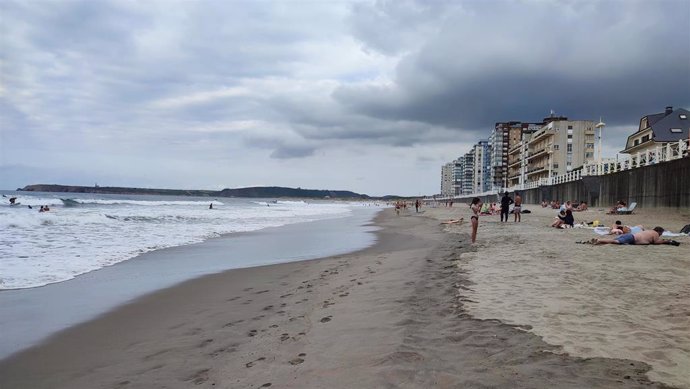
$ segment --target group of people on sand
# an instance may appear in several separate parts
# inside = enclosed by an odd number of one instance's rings
[[[407,209],[407,202],[402,200],[400,200],[395,202],[395,210],[397,215],[400,215],[400,212]],[[419,213],[422,206],[422,201],[418,199],[413,203],[413,204],[415,208],[415,212]]]
[[[507,222],[510,211],[510,205],[514,204],[512,212],[514,215],[514,222],[521,222],[522,204],[522,199],[518,192],[515,193],[515,199],[511,198],[506,191],[501,199],[500,206],[500,214],[501,222]],[[472,199],[470,206],[472,214],[470,219],[471,221],[471,242],[474,243],[476,242],[477,233],[479,221],[479,216],[483,214],[485,215],[488,213],[483,213],[482,210],[488,211],[489,209],[493,210],[490,214],[494,214],[493,211],[495,209],[496,203],[492,204],[489,208],[485,207],[480,198],[476,197]]]
[[[544,199],[541,204],[542,208],[547,208],[563,210],[570,210],[573,212],[585,211],[588,210],[588,205],[586,201],[579,201],[577,204],[569,200],[563,203],[559,201],[555,200],[548,201]]]
[[[627,203],[623,200],[618,200],[615,206],[611,207],[608,211],[607,214],[615,214],[619,213],[619,212],[627,209]]]

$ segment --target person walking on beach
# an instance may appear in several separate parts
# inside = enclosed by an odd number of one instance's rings
[[[415,207],[417,214],[419,211],[419,210],[421,203],[420,205],[420,201],[418,198],[415,202]]]
[[[508,192],[506,191],[503,196],[501,200],[501,211],[500,215],[501,219],[501,222],[507,222],[509,213],[509,206],[514,203],[513,199],[510,197]],[[505,220],[504,218],[505,215]]]
[[[515,194],[515,198],[513,211],[514,215],[514,221],[516,222],[520,222],[521,220],[521,209],[522,199],[520,195],[516,192]]]
[[[479,216],[481,209],[482,204],[480,199],[476,196],[472,201],[471,206],[470,206],[473,214],[471,217],[471,226],[472,230],[471,237],[471,242],[474,244],[476,241],[477,232],[479,219]]]

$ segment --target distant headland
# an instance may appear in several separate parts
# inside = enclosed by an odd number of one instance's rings
[[[35,184],[16,189],[19,191],[46,192],[81,193],[122,194],[174,195],[179,196],[222,197],[267,198],[315,198],[360,199],[370,199],[370,196],[349,191],[304,189],[300,188],[274,187],[251,187],[232,189],[224,189],[219,191],[201,190],[164,189],[94,186],[79,186],[44,184]]]

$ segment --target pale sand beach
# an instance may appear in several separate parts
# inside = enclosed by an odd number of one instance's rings
[[[582,357],[628,358],[652,365],[649,378],[690,389],[690,239],[686,236],[668,238],[681,242],[681,246],[598,246],[575,244],[598,236],[590,228],[561,230],[548,227],[558,211],[528,204],[533,213],[522,215],[522,223],[513,223],[513,214],[508,223],[500,223],[499,215],[481,217],[476,251],[461,254],[460,267],[466,271],[471,285],[466,295],[468,312],[476,318],[497,319],[507,323],[525,326],[551,344],[563,346],[563,352]],[[658,225],[676,233],[690,221],[690,210],[640,209],[632,215],[606,215],[605,210],[594,209],[574,214],[577,223],[598,220],[608,227],[617,220],[627,225],[641,225],[650,229]],[[470,214],[467,206],[461,203],[454,213],[468,220]],[[440,219],[446,217],[448,209],[435,209],[428,213]],[[465,232],[470,227],[466,225],[450,229]]]
[[[648,346],[654,337],[665,337],[679,352],[688,351],[682,336],[687,329],[687,285],[661,290],[657,282],[674,283],[688,273],[688,239],[679,247],[593,247],[573,243],[592,236],[589,230],[558,231],[545,227],[551,213],[525,215],[522,225],[498,225],[482,218],[477,245],[469,245],[469,225],[440,225],[439,220],[463,215],[468,221],[469,209],[458,204],[455,208],[424,209],[422,214],[407,211],[398,217],[392,209],[386,209],[376,218],[378,242],[369,249],[322,259],[235,270],[196,279],[150,294],[93,320],[62,331],[40,345],[0,361],[0,388],[15,388],[495,388],[665,388],[672,381],[683,387],[682,371],[676,367],[666,375],[658,374],[654,354],[682,365],[670,346],[664,348]],[[638,334],[612,331],[629,323],[625,320],[643,322]],[[516,262],[522,271],[502,274],[499,262]],[[600,308],[582,306],[591,294],[598,296]],[[649,261],[663,261],[664,272],[651,273]],[[645,250],[647,257],[643,262],[625,250]],[[639,293],[616,301],[617,293]],[[620,352],[604,343],[631,348]],[[592,356],[604,348],[612,355]],[[615,312],[602,313],[618,301]],[[656,308],[666,315],[653,315]]]

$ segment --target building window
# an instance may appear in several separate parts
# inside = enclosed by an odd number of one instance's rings
[[[678,128],[672,128],[671,131],[673,133],[681,133],[682,131],[682,129]]]
[[[567,152],[571,153],[572,151],[572,144],[568,144],[567,147]]]
[[[567,137],[568,139],[572,139],[573,137],[573,135],[572,134],[568,134]]]
[[[634,147],[635,146],[639,145],[639,139],[635,139],[634,143]]]
[[[567,132],[567,134],[573,134],[573,130],[571,129],[570,128]],[[568,126],[571,127],[573,126]]]
[[[556,169],[560,166],[559,165],[558,163],[554,163],[553,166],[554,169]]]
[[[559,150],[559,145],[555,145],[553,146],[554,150]]]
[[[593,153],[591,152],[586,152],[585,154],[585,158],[593,158]]]
[[[687,115],[684,114],[680,114],[679,117],[681,120],[685,120],[687,119]]]
[[[646,135],[642,137],[642,142],[645,142],[649,140],[650,138],[650,136],[648,135]]]
[[[568,125],[567,129],[568,128],[570,130],[574,129],[573,128],[573,126],[572,125]]]

